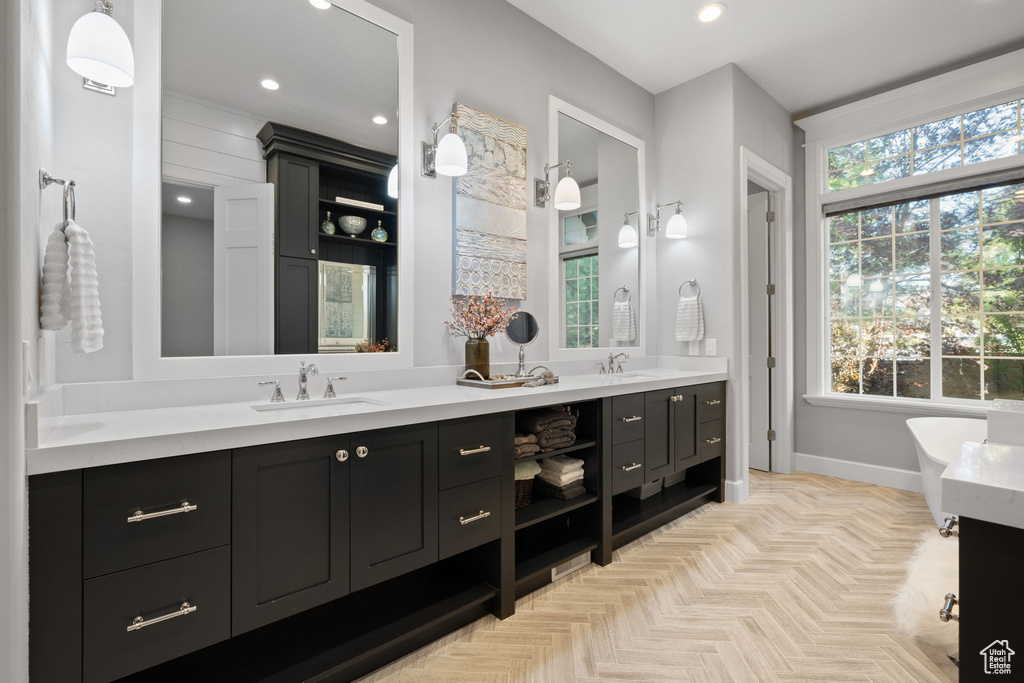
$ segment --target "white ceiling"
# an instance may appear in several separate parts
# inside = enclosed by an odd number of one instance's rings
[[[211,222],[214,220],[214,189],[180,185],[168,182],[162,182],[162,213]],[[178,197],[186,197],[192,200],[189,204],[178,201]]]
[[[363,147],[395,154],[398,146],[398,59],[397,36],[336,6],[320,11],[305,0],[175,0],[164,3],[163,88],[263,118],[332,137]],[[280,82],[280,90],[270,92],[259,84],[268,77]],[[385,126],[372,123],[370,119],[378,113],[390,120]]]
[[[548,163],[554,164],[569,160],[573,161],[572,174],[580,186],[588,186],[598,181],[599,145],[599,131],[560,112],[558,119],[558,136],[559,158]],[[551,172],[549,179],[554,186],[564,174],[564,167]]]
[[[514,5],[655,95],[733,61],[791,113],[800,113],[977,58],[1024,45],[1024,0],[724,0],[728,11],[716,22],[702,25],[694,16],[705,0],[507,0]]]

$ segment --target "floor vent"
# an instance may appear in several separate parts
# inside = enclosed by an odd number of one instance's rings
[[[576,571],[585,567],[591,563],[591,552],[589,551],[568,560],[552,568],[551,573],[551,581],[554,582],[571,574]]]

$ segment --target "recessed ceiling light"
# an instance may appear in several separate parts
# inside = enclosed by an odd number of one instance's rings
[[[186,196],[178,196],[177,199],[178,202],[184,204],[190,204],[192,203],[192,199],[190,197]]]
[[[318,9],[327,9],[331,7],[331,3],[326,0],[310,0],[310,4],[314,7]]]
[[[382,115],[379,114],[372,117],[372,122],[378,125],[383,125],[387,123],[388,119]]]
[[[270,90],[278,90],[280,86],[278,82],[272,79],[269,78],[261,80],[261,84],[263,88]]]
[[[720,18],[726,11],[726,5],[720,2],[712,2],[701,7],[697,14],[698,20],[704,23],[710,23]]]

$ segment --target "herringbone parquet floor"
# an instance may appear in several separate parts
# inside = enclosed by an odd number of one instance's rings
[[[491,683],[601,681],[803,681],[924,682],[950,679],[910,642],[894,633],[888,603],[903,578],[903,563],[925,530],[934,526],[922,495],[811,474],[780,475],[752,472],[750,499],[741,505],[708,504],[621,549],[607,568],[594,565],[518,601],[516,615],[506,621],[486,617],[389,665],[364,680],[378,682]]]

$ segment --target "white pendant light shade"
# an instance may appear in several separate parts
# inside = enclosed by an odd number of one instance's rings
[[[625,222],[620,229],[618,236],[618,246],[622,248],[632,248],[638,246],[638,234],[636,230],[629,222]]]
[[[578,209],[581,205],[581,194],[579,186],[575,180],[570,176],[566,176],[559,181],[556,187],[554,195],[554,205],[556,209],[564,211]]]
[[[437,173],[447,176],[460,176],[466,174],[468,167],[468,160],[466,146],[456,133],[447,133],[438,143],[435,155],[435,168]]]
[[[848,277],[845,284],[849,287],[861,287],[862,285],[861,277],[859,273],[851,273]]]
[[[66,58],[67,65],[78,74],[90,80],[106,85],[117,87],[128,87],[134,84],[134,56],[130,42],[124,30],[111,16],[101,11],[93,11],[79,18],[73,26],[68,39]]]
[[[387,186],[387,193],[390,198],[398,198],[398,165],[396,164],[390,172],[388,177]]]
[[[687,223],[684,216],[679,211],[671,216],[666,226],[665,237],[672,239],[681,239],[687,237]]]

